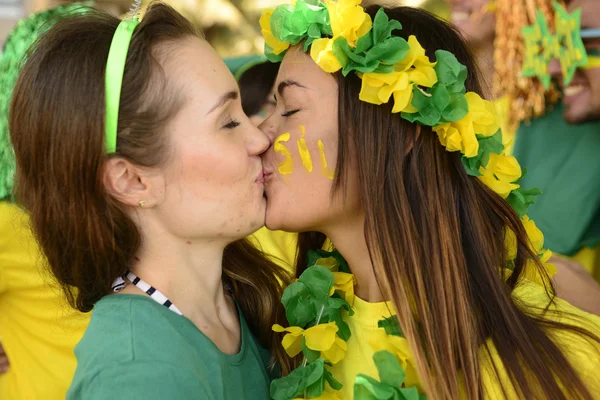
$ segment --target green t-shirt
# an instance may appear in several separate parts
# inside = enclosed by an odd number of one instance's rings
[[[95,305],[90,323],[81,342],[74,348],[78,364],[73,381],[67,395],[68,400],[124,399],[133,400],[172,399],[257,400],[268,399],[270,378],[265,367],[270,355],[256,340],[250,331],[240,309],[241,347],[239,353],[232,355],[225,354],[188,319],[173,312],[149,298],[139,295],[111,295],[103,298]]]

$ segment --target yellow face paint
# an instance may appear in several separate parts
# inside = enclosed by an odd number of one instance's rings
[[[586,66],[582,67],[584,70],[588,70],[593,69],[600,68],[600,56],[588,56],[588,63]]]
[[[322,168],[321,172],[323,176],[327,177],[328,179],[333,180],[335,172],[335,171],[328,168],[328,166],[324,149],[324,145],[322,141],[318,139],[318,146],[320,157]]]
[[[298,149],[301,158],[302,164],[308,172],[312,172],[313,166],[312,159],[307,147],[306,141],[304,137],[306,132],[304,126],[300,125],[301,134],[301,138],[297,141]]]
[[[291,153],[287,147],[283,143],[288,142],[291,136],[290,133],[283,133],[275,139],[274,144],[274,151],[279,153],[283,155],[285,159],[279,164],[278,169],[279,173],[283,175],[288,175],[292,173],[293,169],[293,161]]]

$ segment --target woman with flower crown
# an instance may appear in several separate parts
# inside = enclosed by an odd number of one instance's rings
[[[591,399],[600,397],[600,320],[555,297],[549,278],[555,270],[547,261],[551,254],[543,248],[543,235],[526,214],[539,190],[521,187],[519,180],[525,172],[514,158],[505,154],[493,105],[483,99],[474,63],[463,41],[451,26],[422,11],[413,8],[363,9],[357,0],[328,1],[300,0],[265,13],[261,19],[267,58],[282,62],[276,84],[277,109],[261,126],[273,144],[263,156],[267,199],[267,228],[299,232],[297,267],[298,280],[286,288],[282,298],[289,326],[273,325],[274,331],[282,333],[282,344],[298,368],[270,385],[272,399],[310,398],[375,399],[534,399]],[[335,251],[321,250],[331,244]]]

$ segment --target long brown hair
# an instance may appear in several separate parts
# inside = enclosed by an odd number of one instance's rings
[[[505,381],[500,381],[499,370],[503,367],[519,398],[567,399],[567,389],[570,398],[593,399],[591,394],[559,348],[548,335],[550,328],[571,330],[590,340],[598,340],[594,335],[580,328],[548,320],[511,298],[528,258],[536,258],[520,219],[507,202],[490,190],[478,179],[468,176],[458,154],[446,151],[431,128],[414,125],[391,112],[392,104],[373,105],[358,100],[362,81],[352,74],[347,77],[338,76],[339,92],[339,142],[334,191],[345,188],[349,164],[356,171],[359,184],[359,195],[365,215],[365,238],[377,279],[385,297],[393,302],[403,331],[415,356],[417,370],[428,395],[431,399],[484,398],[480,364],[481,346],[491,361],[491,350],[483,343],[490,338],[504,365],[490,364],[506,397],[508,393]],[[451,51],[468,69],[467,90],[482,93],[472,57],[455,29],[426,12],[413,8],[400,7],[386,10],[387,15],[403,24],[399,36],[415,35],[433,60],[435,49]],[[518,253],[512,275],[504,281],[502,271],[506,257],[503,232],[507,227],[515,232],[518,240]],[[299,235],[297,275],[306,268],[306,250],[323,245],[325,237],[321,233],[310,232]],[[539,272],[545,276],[549,298],[553,296],[548,276],[538,261]],[[367,12],[373,17],[379,7],[368,7]]]
[[[106,60],[113,35],[120,21],[104,13],[90,9],[59,21],[40,41],[30,55],[15,88],[10,118],[10,130],[17,161],[16,194],[18,201],[30,212],[32,228],[53,272],[73,305],[82,312],[90,311],[95,303],[110,292],[113,280],[124,273],[133,260],[141,242],[140,231],[124,210],[122,205],[108,194],[103,184],[103,168],[107,158],[103,145],[105,109],[104,81]],[[117,152],[110,157],[123,157],[138,165],[149,167],[160,166],[168,156],[164,128],[165,124],[177,111],[182,101],[169,85],[160,64],[162,46],[190,37],[201,37],[200,33],[183,17],[166,4],[154,3],[149,9],[134,33],[127,59],[123,82],[119,114]],[[270,327],[283,318],[280,282],[287,283],[290,278],[282,269],[269,261],[245,239],[229,244],[225,250],[223,261],[224,274],[228,280],[253,332],[281,363],[282,371],[288,371],[289,362]]]

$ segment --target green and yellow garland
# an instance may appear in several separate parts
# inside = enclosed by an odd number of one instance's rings
[[[495,109],[492,103],[473,92],[466,92],[467,69],[449,52],[437,49],[434,63],[429,59],[416,37],[412,35],[406,40],[392,33],[403,28],[399,22],[388,18],[384,10],[380,9],[372,20],[360,5],[360,0],[298,0],[265,12],[260,20],[265,43],[265,54],[271,62],[280,62],[290,47],[301,44],[316,64],[329,73],[341,72],[344,77],[353,72],[363,80],[359,100],[378,105],[394,101],[392,112],[411,122],[431,127],[448,152],[460,151],[465,170],[507,201],[521,218],[533,248],[551,276],[555,267],[546,263],[552,254],[543,248],[543,236],[533,221],[526,216],[527,210],[541,192],[537,189],[523,189],[519,182],[525,172],[514,157],[506,155]],[[342,316],[353,314],[352,308],[354,279],[342,257],[337,253],[327,253],[317,250],[311,252],[307,269],[298,280],[286,289],[282,299],[290,327],[274,326],[275,332],[286,332],[282,344],[290,356],[305,355],[303,364],[286,377],[273,381],[270,395],[275,399],[311,398],[336,399],[341,385],[327,368],[343,360],[347,347],[346,342],[351,334]],[[382,381],[361,375],[357,376],[354,387],[355,399],[423,399],[413,379],[408,379],[405,370],[406,362],[389,351],[397,339],[403,339],[399,346],[406,346],[398,325],[386,320],[381,323],[389,334],[387,347],[375,353],[374,359]],[[512,271],[517,251],[516,235],[506,228],[505,237],[507,259],[505,267]],[[544,277],[528,266],[525,270],[526,278],[543,284]]]

